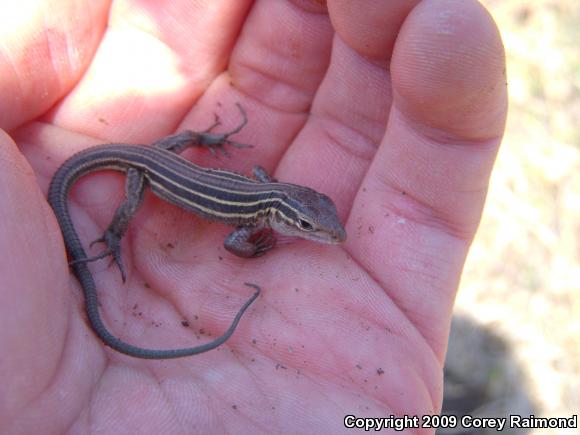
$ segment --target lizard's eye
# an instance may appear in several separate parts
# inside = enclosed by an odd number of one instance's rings
[[[303,230],[306,231],[312,231],[313,229],[313,227],[311,223],[303,219],[299,219],[298,222],[299,227]]]

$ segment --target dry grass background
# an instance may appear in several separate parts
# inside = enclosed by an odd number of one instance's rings
[[[580,0],[481,0],[495,18],[501,32],[506,50],[510,105],[506,132],[494,171],[482,222],[467,261],[455,309],[456,316],[447,360],[446,401],[450,405],[454,396],[469,414],[504,417],[514,413],[540,416],[569,417],[580,412]],[[556,433],[548,430],[534,430],[528,433]]]

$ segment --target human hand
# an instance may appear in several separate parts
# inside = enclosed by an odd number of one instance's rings
[[[1,381],[0,433],[118,432],[135,433],[293,432],[298,433],[340,432],[345,415],[372,416],[438,413],[442,391],[442,370],[452,306],[464,259],[480,218],[489,177],[505,121],[506,99],[503,50],[491,17],[474,1],[401,2],[328,1],[331,23],[318,2],[212,2],[212,10],[188,1],[132,3],[75,3],[63,0],[21,17],[4,5],[3,48],[0,66],[0,125],[11,135],[2,137],[0,199],[3,292],[0,304]],[[224,251],[222,243],[230,228],[205,222],[148,194],[122,245],[130,280],[122,285],[118,271],[103,262],[91,264],[108,328],[129,343],[151,348],[192,346],[222,333],[251,291],[242,282],[257,282],[264,291],[242,320],[234,336],[222,348],[194,357],[168,361],[138,360],[105,348],[87,325],[81,292],[69,272],[60,230],[44,196],[53,173],[66,157],[90,145],[107,142],[149,143],[165,135],[188,128],[203,130],[218,112],[226,130],[240,119],[234,103],[239,101],[248,112],[249,124],[235,139],[256,147],[232,152],[234,158],[215,160],[208,152],[186,151],[185,157],[203,165],[224,167],[248,174],[255,163],[267,167],[279,180],[308,185],[332,197],[346,223],[348,238],[343,247],[325,246],[303,241],[281,246],[257,260],[242,260]],[[72,216],[85,246],[103,232],[123,194],[123,176],[103,172],[82,179],[71,193]]]

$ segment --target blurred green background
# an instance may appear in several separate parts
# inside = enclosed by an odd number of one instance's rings
[[[446,366],[446,397],[444,408],[475,415],[504,417],[512,413],[541,416],[569,417],[580,412],[580,0],[482,0],[498,24],[505,45],[510,106],[506,131],[493,173],[482,222],[468,258],[457,299],[452,335]],[[530,430],[534,434],[556,432],[548,430]]]

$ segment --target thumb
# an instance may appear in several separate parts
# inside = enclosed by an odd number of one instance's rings
[[[421,2],[407,17],[395,43],[391,64],[393,100],[385,135],[358,193],[347,227],[352,234],[354,229],[372,227],[373,231],[364,231],[349,244],[351,254],[388,290],[388,294],[411,320],[431,345],[438,357],[443,360],[452,306],[466,254],[480,219],[491,171],[503,132],[507,109],[507,94],[505,80],[505,59],[499,32],[487,11],[476,1],[441,0]]]

